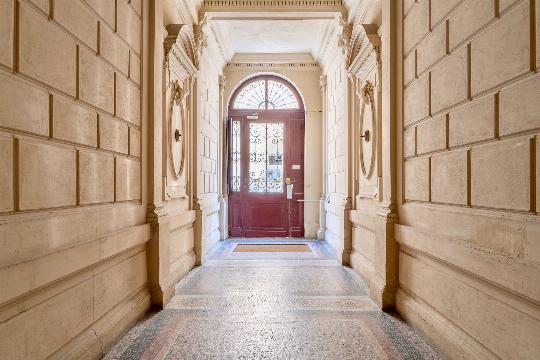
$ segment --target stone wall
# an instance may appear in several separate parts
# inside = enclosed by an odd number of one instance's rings
[[[149,294],[146,284],[146,243],[150,237],[150,229],[145,220],[144,164],[142,160],[145,123],[141,110],[142,3],[132,0],[104,1],[59,0],[27,1],[4,0],[0,4],[0,242],[0,352],[5,359],[39,359],[51,356],[75,358],[100,356],[115,338],[149,308]]]
[[[397,309],[406,319],[419,328],[452,358],[498,357],[503,358],[532,358],[539,353],[540,315],[540,220],[538,216],[538,157],[540,78],[537,73],[540,58],[537,51],[540,8],[535,0],[505,1],[467,0],[462,1],[404,0],[403,5],[403,104],[399,224],[395,228],[395,236],[400,245]]]
[[[197,255],[197,263],[202,264],[206,256],[221,239],[220,226],[220,210],[222,206],[220,197],[222,194],[220,174],[220,161],[222,141],[222,125],[223,110],[221,104],[221,96],[220,77],[223,73],[223,68],[225,61],[220,54],[219,45],[206,24],[202,24],[201,30],[207,45],[201,49],[200,70],[197,75],[197,80],[195,93],[196,101],[194,132],[194,145],[193,149],[194,161],[194,206],[197,212],[197,220],[195,240],[195,251]]]
[[[326,83],[323,96],[325,117],[325,130],[326,136],[324,180],[325,186],[325,227],[324,238],[335,251],[337,257],[344,263],[348,263],[350,250],[350,229],[347,212],[350,208],[351,200],[349,170],[349,118],[348,109],[349,103],[348,74],[346,68],[346,60],[342,50],[334,40],[338,38],[340,27],[336,26],[329,37],[330,41],[324,57],[320,61],[323,67],[323,73],[326,77]]]
[[[195,151],[196,163],[195,177],[196,185],[194,194],[196,198],[197,218],[196,252],[198,262],[203,263],[206,255],[220,240],[220,182],[218,174],[220,174],[220,131],[221,121],[219,76],[223,73],[218,58],[213,52],[215,45],[211,38],[209,47],[204,50],[201,62],[201,69],[197,76],[196,97],[197,95],[196,124],[194,136],[196,143]]]

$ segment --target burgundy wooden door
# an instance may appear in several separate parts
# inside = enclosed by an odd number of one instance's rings
[[[304,220],[303,205],[304,191],[304,111],[259,111],[256,116],[249,112],[231,117],[231,158],[229,163],[233,168],[230,172],[229,207],[229,235],[233,237],[304,237]],[[290,199],[287,195],[287,185],[292,186]]]

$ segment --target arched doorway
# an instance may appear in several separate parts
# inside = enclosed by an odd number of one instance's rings
[[[304,131],[305,111],[302,99],[298,91],[287,81],[275,75],[258,75],[244,82],[232,95],[228,110],[228,146],[229,150],[228,175],[229,202],[228,207],[229,237],[304,237],[304,213],[303,209],[304,189]]]

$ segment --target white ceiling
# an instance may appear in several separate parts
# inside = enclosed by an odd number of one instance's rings
[[[220,23],[220,27],[225,33],[229,40],[233,53],[311,53],[314,48],[318,45],[319,35],[328,20],[322,19],[259,19],[249,18],[247,19],[231,19],[215,20]]]

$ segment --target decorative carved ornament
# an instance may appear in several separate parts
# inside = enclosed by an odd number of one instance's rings
[[[179,24],[171,24],[166,27],[167,35],[164,41],[164,66],[168,73],[169,79],[171,79],[171,71],[176,72],[176,77],[183,78],[193,76],[197,71],[196,60],[193,49],[194,40],[188,26]]]
[[[187,102],[186,100],[189,93],[181,88],[178,80],[174,80],[170,89],[170,98],[168,116],[169,114],[168,125],[168,130],[169,137],[168,141],[169,147],[169,164],[172,176],[175,180],[179,180],[183,175],[186,151],[186,143],[185,134],[187,114]]]
[[[351,46],[351,41],[353,32],[353,28],[352,24],[348,24],[346,19],[342,15],[338,19],[339,23],[338,38],[338,47],[342,49],[343,54],[347,60],[350,56]]]
[[[205,28],[208,23],[207,17],[204,16],[199,19],[199,24],[193,26],[194,45],[194,49],[193,49],[195,64],[197,68],[200,68],[200,62],[204,50],[208,45],[208,41],[207,36],[205,33]]]
[[[350,74],[357,76],[363,80],[367,78],[370,73],[376,68],[381,66],[381,40],[377,33],[378,27],[374,24],[363,24],[356,27],[351,39],[348,50],[347,66]]]
[[[186,197],[186,178],[184,173],[186,158],[187,128],[189,111],[188,106],[190,83],[197,73],[193,48],[194,41],[191,27],[186,25],[173,24],[166,27],[167,34],[164,40],[164,75],[167,86],[164,96],[168,99],[168,103],[165,121],[167,152],[167,174],[164,186],[167,197]]]
[[[377,117],[374,94],[374,87],[371,81],[366,81],[361,90],[361,108],[359,122],[359,133],[362,134],[369,134],[367,140],[365,136],[361,139],[361,144],[359,147],[359,155],[362,174],[367,178],[371,177],[374,169],[376,152],[376,145]]]
[[[321,91],[324,94],[327,88],[327,76],[325,75],[321,75],[319,79],[319,83]]]

